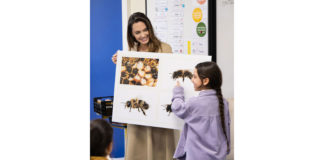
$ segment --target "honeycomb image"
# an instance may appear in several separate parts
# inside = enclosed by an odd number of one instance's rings
[[[122,63],[120,77],[120,84],[136,85],[145,86],[155,87],[157,83],[158,77],[158,69],[159,59],[147,58],[127,57],[122,57]]]

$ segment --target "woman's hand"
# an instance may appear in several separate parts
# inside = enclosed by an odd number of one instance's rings
[[[112,57],[112,61],[115,65],[117,61],[117,51]]]

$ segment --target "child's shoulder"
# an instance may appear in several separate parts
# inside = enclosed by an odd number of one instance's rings
[[[200,104],[200,103],[205,101],[204,98],[203,98],[200,96],[194,96],[192,97],[187,100],[188,105],[189,104]]]
[[[199,96],[201,95],[193,97],[192,97],[188,99],[188,103],[193,104],[202,104],[217,103],[218,105],[219,101],[216,95],[214,96]],[[229,104],[227,100],[228,99],[223,98],[223,103],[225,107],[226,105],[226,108]]]

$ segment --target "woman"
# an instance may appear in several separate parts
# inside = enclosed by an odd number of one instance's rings
[[[125,160],[171,160],[179,137],[179,132],[175,130],[169,129],[160,128],[143,126],[127,124],[127,134],[126,145]],[[154,33],[152,25],[149,19],[142,13],[138,12],[131,15],[128,22],[127,37],[128,45],[130,51],[147,52],[170,53],[172,52],[171,46],[167,44],[158,40]],[[112,60],[116,65],[117,57],[117,53],[112,56]]]

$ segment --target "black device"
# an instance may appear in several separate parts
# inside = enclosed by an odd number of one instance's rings
[[[94,112],[99,114],[103,116],[104,117],[111,117],[112,115],[113,101],[114,97],[112,96],[107,96],[105,97],[97,97],[93,98],[94,110]]]
[[[103,119],[108,119],[110,123],[111,123],[113,127],[120,128],[124,129],[127,128],[127,124],[121,123],[112,122],[112,117],[113,101],[114,97],[112,96],[106,96],[104,97],[97,97],[93,98],[94,110],[94,112],[101,115]]]

